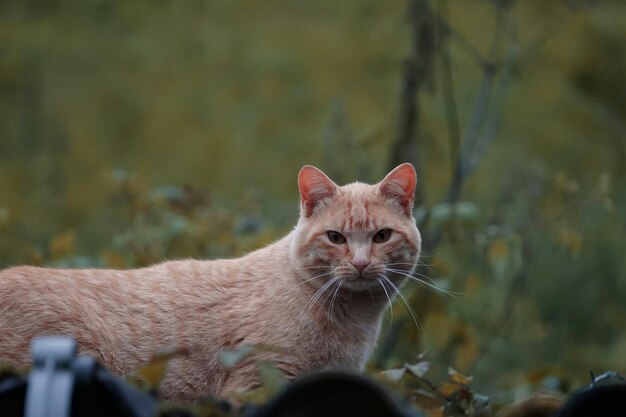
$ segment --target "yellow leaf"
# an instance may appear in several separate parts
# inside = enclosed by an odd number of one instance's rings
[[[493,241],[489,246],[487,256],[488,260],[491,264],[495,264],[503,261],[507,257],[508,253],[508,245],[506,241],[501,239]]]
[[[425,361],[423,361],[414,365],[406,364],[405,365],[405,369],[411,373],[413,375],[418,378],[421,378],[425,376],[425,375],[428,371],[430,366],[429,362]]]
[[[112,250],[105,250],[101,252],[101,255],[108,266],[112,268],[122,269],[128,267],[127,263],[123,256],[119,253]]]
[[[440,384],[437,390],[439,394],[445,397],[448,397],[457,392],[462,390],[463,386],[457,383],[451,382],[446,382],[441,384]]]
[[[561,245],[567,249],[570,253],[575,254],[579,253],[582,247],[583,242],[582,237],[579,232],[573,229],[569,228],[561,228],[557,233],[556,237],[556,241]]]
[[[477,292],[480,288],[482,284],[480,277],[476,274],[475,273],[471,273],[466,277],[464,287],[464,291],[469,294],[473,294]]]
[[[51,255],[53,259],[57,259],[62,258],[71,254],[74,250],[76,237],[76,232],[72,229],[70,229],[54,237],[50,243],[49,247]]]
[[[453,365],[455,369],[466,370],[471,369],[473,364],[479,355],[479,338],[474,327],[463,321],[459,321],[456,339],[458,342],[455,348]]]
[[[471,382],[472,378],[473,377],[468,377],[460,373],[451,367],[450,366],[448,370],[449,376],[449,380],[454,383],[463,385],[467,385]]]
[[[559,191],[564,191],[572,193],[578,192],[581,189],[577,182],[569,177],[564,173],[564,172],[560,171],[555,174],[554,181],[555,188]]]
[[[160,352],[154,355],[149,363],[143,367],[137,370],[136,375],[140,378],[148,383],[151,388],[157,388],[160,384],[165,374],[169,361],[177,356],[188,354],[188,350],[183,348],[184,349],[171,350]]]
[[[442,406],[440,407],[435,409],[431,409],[425,410],[426,417],[444,417],[444,407]]]
[[[381,373],[385,378],[393,382],[397,382],[404,376],[405,372],[406,371],[404,367],[403,368],[395,369],[391,369],[383,371]]]

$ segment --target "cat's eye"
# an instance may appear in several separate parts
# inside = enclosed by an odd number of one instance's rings
[[[381,229],[374,235],[373,240],[376,243],[382,243],[386,242],[390,239],[392,232],[390,229]]]
[[[338,232],[334,231],[328,231],[327,234],[328,238],[332,244],[343,244],[347,241],[346,240],[344,236]]]

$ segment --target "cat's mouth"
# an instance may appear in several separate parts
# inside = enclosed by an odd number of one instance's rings
[[[342,280],[344,286],[355,291],[364,291],[373,289],[380,286],[379,280],[375,275],[359,273],[352,276],[344,277]]]

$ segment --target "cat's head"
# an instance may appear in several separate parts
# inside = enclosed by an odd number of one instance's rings
[[[298,182],[301,198],[301,213],[291,246],[291,259],[300,276],[316,287],[326,285],[333,288],[341,282],[341,287],[359,291],[388,290],[393,292],[387,280],[396,285],[415,268],[420,252],[421,239],[412,214],[416,177],[412,164],[405,163],[392,170],[381,182],[371,185],[357,182],[339,187],[320,170],[311,166],[304,166],[299,173]]]

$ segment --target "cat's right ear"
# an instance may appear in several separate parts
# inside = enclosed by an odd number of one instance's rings
[[[302,207],[302,214],[306,217],[310,217],[313,213],[315,208],[324,200],[333,196],[337,190],[336,184],[321,171],[317,168],[306,164],[300,171],[298,177],[298,185],[301,197]]]
[[[416,184],[416,172],[413,166],[409,163],[405,163],[398,166],[387,175],[380,184],[380,192],[386,197],[394,201],[401,206],[406,216],[411,218]]]

